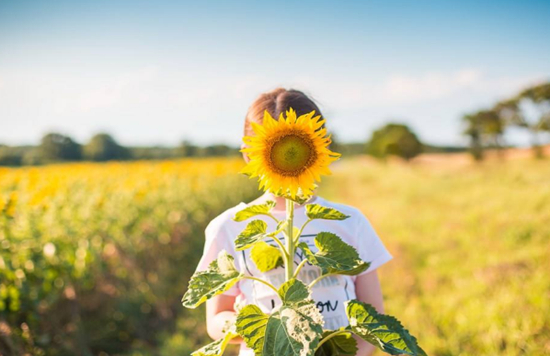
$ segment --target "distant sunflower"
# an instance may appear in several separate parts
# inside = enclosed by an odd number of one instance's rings
[[[245,136],[243,140],[247,147],[241,150],[248,155],[250,161],[241,172],[253,178],[257,176],[260,183],[260,188],[284,195],[290,195],[293,199],[298,195],[310,196],[315,186],[315,181],[319,182],[321,175],[331,175],[328,165],[340,157],[340,154],[330,151],[328,147],[331,141],[323,125],[325,121],[318,116],[314,117],[315,111],[297,117],[295,112],[291,107],[286,113],[286,118],[281,114],[278,121],[274,120],[269,113],[265,110],[263,124],[251,123],[256,136]]]

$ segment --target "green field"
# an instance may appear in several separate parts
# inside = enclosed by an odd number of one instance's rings
[[[494,162],[479,166],[471,165],[456,168],[394,164],[390,165],[374,165],[357,161],[343,161],[335,176],[327,180],[321,192],[326,197],[359,207],[369,218],[396,258],[380,270],[387,312],[399,317],[418,337],[429,355],[550,355],[550,164],[546,162],[522,161]]]
[[[204,227],[216,214],[241,201],[251,201],[258,193],[254,183],[236,174],[242,164],[238,159],[159,162],[60,165],[34,168],[0,170],[0,355],[185,355],[207,340],[204,327],[204,310],[188,311],[179,302],[200,255]],[[546,161],[522,160],[442,166],[430,164],[376,163],[361,157],[344,160],[332,166],[335,174],[321,182],[320,196],[358,207],[366,214],[395,258],[380,270],[387,311],[396,316],[415,334],[429,355],[550,355],[550,164]]]

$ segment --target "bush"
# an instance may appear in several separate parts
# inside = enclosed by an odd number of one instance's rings
[[[420,141],[410,128],[405,125],[391,123],[373,132],[372,136],[367,145],[366,151],[369,154],[379,158],[384,158],[391,154],[409,160],[422,152],[423,146]]]

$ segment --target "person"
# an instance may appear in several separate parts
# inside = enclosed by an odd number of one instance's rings
[[[379,312],[383,312],[383,299],[377,269],[392,258],[366,217],[356,208],[327,200],[315,194],[309,201],[302,205],[296,205],[294,216],[294,225],[299,227],[306,221],[305,204],[313,203],[334,208],[349,216],[347,220],[314,220],[306,226],[300,238],[315,251],[314,238],[317,233],[324,231],[335,233],[347,243],[355,247],[362,259],[371,264],[367,270],[356,276],[337,275],[323,278],[312,287],[312,297],[324,318],[324,328],[333,330],[348,324],[344,304],[347,300],[356,299],[370,304],[376,308]],[[245,228],[248,221],[237,222],[232,219],[237,212],[251,205],[261,204],[269,200],[277,202],[271,214],[280,220],[285,218],[285,200],[268,192],[248,204],[242,202],[236,206],[225,211],[210,222],[205,231],[206,239],[203,254],[196,271],[206,269],[222,249],[234,256],[237,268],[247,274],[259,278],[266,279],[277,288],[285,281],[284,267],[278,267],[265,273],[259,271],[250,257],[250,250],[236,251],[234,245],[234,239]],[[267,314],[281,303],[274,291],[263,284],[250,279],[244,279],[227,291],[207,301],[207,332],[214,340],[222,337],[227,324],[235,320],[238,305],[256,304]],[[250,107],[245,119],[244,136],[253,135],[251,122],[261,123],[265,109],[275,118],[290,108],[294,109],[298,116],[315,110],[316,115],[322,115],[315,102],[300,91],[280,88],[260,95]],[[306,263],[299,273],[297,278],[308,284],[319,276],[320,268]],[[374,347],[362,340],[358,340],[358,355],[365,356],[372,354]],[[248,348],[241,338],[233,339],[232,343],[241,343],[240,356],[254,356],[254,351]],[[275,231],[276,222],[266,216],[258,216],[253,218],[264,220],[268,225],[268,231]],[[297,266],[304,257],[298,249],[294,260]],[[274,242],[266,239],[269,244]]]

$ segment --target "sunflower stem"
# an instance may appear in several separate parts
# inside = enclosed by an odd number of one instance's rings
[[[287,219],[286,245],[288,254],[285,259],[286,279],[284,280],[288,281],[294,277],[294,266],[295,246],[293,232],[294,205],[294,201],[286,199],[286,221]]]
[[[317,346],[315,350],[316,351],[326,342],[332,338],[342,334],[349,334],[353,335],[353,333],[351,331],[347,330],[337,330],[322,339]]]

